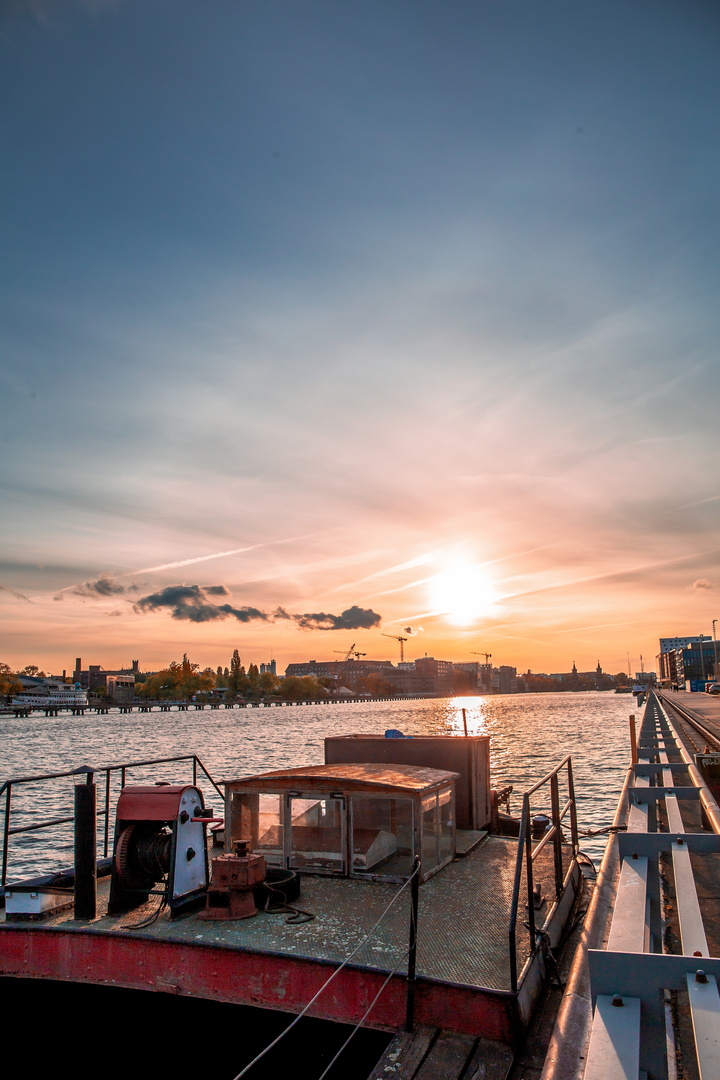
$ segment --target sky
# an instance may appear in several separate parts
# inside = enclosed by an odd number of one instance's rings
[[[713,0],[546,0],[46,0],[6,0],[0,11],[0,447],[0,660],[16,668],[32,663],[56,673],[82,662],[154,670],[185,654],[202,666],[227,666],[236,647],[244,664],[342,658],[351,648],[373,660],[407,658],[486,659],[525,671],[607,670],[652,670],[660,637],[709,633],[720,616],[719,452],[720,14]]]

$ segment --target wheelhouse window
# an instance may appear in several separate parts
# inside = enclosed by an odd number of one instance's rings
[[[232,805],[232,832],[234,837],[249,840],[252,851],[264,856],[268,867],[285,867],[283,797],[277,794],[255,793],[239,793],[234,795]]]
[[[453,857],[455,844],[454,827],[454,798],[452,788],[446,787],[423,797],[421,804],[422,856],[423,873],[434,867],[442,866]]]
[[[369,795],[356,795],[351,798],[351,826],[352,874],[379,874],[395,877],[408,877],[412,871],[414,855],[413,830],[413,805],[411,799]]]
[[[337,797],[307,797],[289,796],[290,844],[289,865],[291,869],[337,873],[345,873],[344,845],[345,800]]]

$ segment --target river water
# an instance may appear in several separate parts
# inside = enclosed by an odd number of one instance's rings
[[[533,785],[567,754],[572,756],[580,829],[588,832],[611,824],[630,758],[628,718],[635,704],[633,697],[591,692],[586,693],[492,696],[253,709],[121,714],[116,709],[103,716],[88,712],[82,717],[0,717],[0,781],[73,769],[81,765],[102,766],[196,753],[217,782],[271,769],[323,763],[323,739],[329,735],[382,732],[392,727],[409,734],[463,735],[462,709],[466,711],[468,733],[491,736],[491,783],[495,788],[513,784],[510,812],[519,811],[522,791]],[[72,826],[58,825],[47,831],[11,836],[8,882],[72,864]],[[11,827],[72,814],[73,779],[68,777],[45,785],[14,786]],[[128,783],[159,780],[190,782],[190,765],[166,764],[129,772]],[[596,861],[601,858],[607,837],[581,837],[581,848]],[[217,795],[205,785],[206,804],[219,808]],[[533,809],[545,810],[541,801]],[[4,820],[4,798],[0,815]]]

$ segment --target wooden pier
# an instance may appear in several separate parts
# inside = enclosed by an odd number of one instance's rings
[[[65,706],[11,705],[0,711],[0,715],[28,716],[34,712],[44,713],[45,716],[56,716],[64,712],[79,717],[90,711],[100,715],[108,714],[112,709],[124,714],[136,712],[145,713],[195,710],[200,711],[205,710],[271,708],[312,705],[317,706],[331,706],[341,704],[356,704],[386,701],[406,701],[437,697],[435,695],[424,695],[418,694],[400,697],[385,696],[379,697],[331,698],[292,700],[229,701],[213,700],[197,701],[141,700],[137,699],[132,702],[94,702],[84,706]]]

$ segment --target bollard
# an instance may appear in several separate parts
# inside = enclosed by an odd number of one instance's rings
[[[96,843],[97,816],[96,803],[96,786],[93,780],[94,772],[83,769],[87,777],[85,784],[76,784],[74,791],[74,808],[75,812],[74,835],[74,911],[76,919],[95,919],[97,910],[97,876]]]

